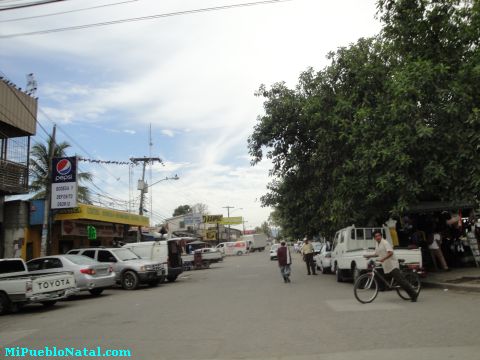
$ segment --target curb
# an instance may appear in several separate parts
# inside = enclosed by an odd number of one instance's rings
[[[445,289],[462,291],[473,292],[480,292],[480,286],[478,285],[463,285],[448,283],[435,282],[425,281],[421,281],[422,285],[422,286],[429,287]]]

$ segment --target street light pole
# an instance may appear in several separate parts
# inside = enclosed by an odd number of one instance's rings
[[[231,207],[232,209],[235,207],[231,206],[224,206],[226,207],[222,207],[227,209],[227,216],[230,217],[230,211]],[[228,225],[228,236],[227,240],[229,241],[231,240],[230,225]]]

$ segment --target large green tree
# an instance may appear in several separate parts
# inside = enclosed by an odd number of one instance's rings
[[[173,215],[171,216],[178,216],[187,214],[192,212],[191,206],[189,205],[181,205],[174,209]]]
[[[409,205],[424,199],[439,200],[477,199],[477,190],[480,183],[480,166],[474,157],[480,147],[479,88],[480,65],[479,40],[479,2],[446,0],[428,1],[414,0],[378,1],[378,14],[384,25],[382,32],[374,38],[360,40],[329,55],[330,65],[317,73],[310,69],[301,74],[296,88],[290,89],[283,83],[276,83],[269,89],[262,85],[256,95],[264,98],[265,115],[261,116],[249,140],[249,148],[255,165],[265,156],[273,161],[271,173],[274,179],[269,186],[269,191],[262,199],[263,204],[275,207],[287,236],[322,233],[327,236],[340,227],[352,223],[380,222],[393,213],[398,215]]]
[[[53,140],[50,137],[47,144],[39,143],[34,144],[31,149],[30,156],[29,170],[31,182],[30,185],[30,192],[34,192],[33,199],[44,199],[46,195],[46,189],[48,185],[48,176],[51,172],[51,164],[49,161],[49,149]],[[71,145],[66,142],[62,142],[60,143],[55,143],[53,147],[53,157],[66,157],[66,151]],[[79,184],[78,189],[78,200],[83,203],[91,204],[89,188],[80,184]],[[77,177],[79,182],[91,181],[93,177],[89,172],[78,172]]]

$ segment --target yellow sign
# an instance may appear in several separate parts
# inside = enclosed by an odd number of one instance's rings
[[[240,215],[240,217],[226,217],[222,219],[219,223],[219,224],[226,225],[236,225],[241,224],[243,223],[243,219]]]
[[[138,226],[149,226],[149,221],[148,217],[143,216],[121,211],[98,207],[93,205],[79,204],[79,206],[75,208],[62,210],[58,211],[55,216],[55,220],[75,220],[82,219],[95,220],[105,222]]]
[[[203,223],[217,223],[221,221],[223,217],[223,215],[203,215]]]
[[[215,230],[208,230],[206,233],[206,238],[204,239],[209,240],[216,240],[217,238],[217,231]]]

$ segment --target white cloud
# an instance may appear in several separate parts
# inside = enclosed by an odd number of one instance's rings
[[[133,135],[137,133],[136,132],[135,130],[134,130],[127,129],[123,130],[123,132],[129,134]]]
[[[161,133],[169,137],[174,137],[175,134],[174,131],[166,129],[164,129],[160,132],[163,132]]]

